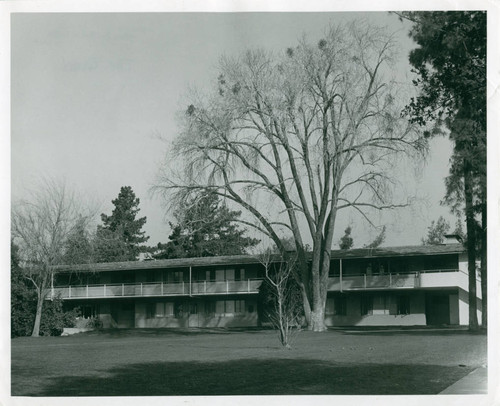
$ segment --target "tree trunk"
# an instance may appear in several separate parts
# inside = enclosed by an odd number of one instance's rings
[[[467,237],[468,267],[469,303],[469,330],[478,330],[476,288],[476,237],[475,222],[473,204],[473,179],[470,164],[467,160],[464,160],[464,184],[465,206]]]
[[[482,210],[481,249],[481,283],[482,305],[482,328],[487,329],[488,302],[487,297],[487,214],[486,195],[484,192],[482,200]]]
[[[311,322],[308,327],[309,330],[317,332],[322,332],[327,330],[324,319],[325,313],[324,315],[325,308],[323,305],[319,305],[314,307],[311,311]]]
[[[35,319],[32,333],[31,337],[39,337],[39,335],[41,320],[42,311],[44,298],[42,292],[38,292],[37,298],[37,302]]]

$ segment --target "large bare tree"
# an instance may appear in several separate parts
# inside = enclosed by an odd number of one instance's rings
[[[170,166],[165,167],[156,186],[157,191],[164,192],[172,206],[180,204],[190,195],[202,189],[211,190],[245,209],[255,220],[248,223],[272,239],[283,254],[287,251],[280,238],[285,232],[293,236],[297,253],[296,277],[301,289],[306,320],[309,328],[315,331],[325,331],[324,316],[330,258],[336,219],[339,210],[351,208],[370,221],[369,211],[404,206],[407,200],[394,202],[392,192],[397,183],[393,175],[395,162],[401,154],[411,154],[425,149],[426,143],[407,120],[401,119],[398,97],[401,90],[391,76],[395,52],[393,39],[382,29],[358,21],[350,25],[331,27],[317,44],[311,44],[305,37],[298,45],[278,55],[260,50],[246,52],[236,58],[223,57],[218,67],[220,74],[211,93],[204,95],[197,91],[192,92],[188,108],[181,116],[181,131],[173,146]],[[306,243],[312,246],[310,261],[306,257]]]
[[[37,304],[32,336],[38,336],[44,300],[50,291],[51,279],[54,273],[54,267],[63,263],[68,260],[66,253],[68,238],[74,234],[76,229],[83,227],[93,218],[95,212],[83,207],[81,201],[62,183],[51,180],[45,180],[38,189],[32,191],[29,199],[14,201],[12,205],[11,230],[14,241],[18,244],[22,270],[24,275],[33,285],[37,294]]]

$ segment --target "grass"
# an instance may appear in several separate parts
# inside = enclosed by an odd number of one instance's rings
[[[275,332],[267,330],[233,331],[223,330],[118,330],[99,333],[95,332],[66,337],[17,338],[12,340],[12,396],[122,396],[217,395],[380,394],[436,394],[486,362],[486,336],[455,330],[330,330],[325,333],[300,332],[291,350],[284,350],[278,344]]]

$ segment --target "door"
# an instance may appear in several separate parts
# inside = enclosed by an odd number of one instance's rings
[[[450,324],[450,316],[449,293],[438,293],[428,292],[426,295],[426,325],[439,325]]]

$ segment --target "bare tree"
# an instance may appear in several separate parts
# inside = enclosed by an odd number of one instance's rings
[[[266,316],[278,333],[279,340],[282,346],[286,348],[290,348],[294,334],[299,331],[301,322],[300,292],[292,286],[295,281],[293,277],[292,271],[296,264],[295,257],[289,255],[285,258],[280,255],[273,255],[268,251],[261,255],[261,262],[264,267],[267,287],[265,290]]]
[[[425,150],[426,142],[409,122],[400,117],[400,104],[396,102],[400,90],[393,79],[386,77],[394,60],[394,45],[391,37],[382,30],[358,21],[347,26],[331,27],[317,44],[311,44],[305,39],[281,55],[260,51],[248,51],[237,58],[221,58],[215,91],[205,96],[193,91],[190,105],[181,118],[181,132],[172,149],[173,156],[168,159],[173,165],[164,168],[154,190],[164,193],[172,207],[181,204],[192,194],[202,190],[211,190],[245,209],[255,220],[247,222],[272,240],[283,254],[287,251],[279,237],[284,231],[293,235],[297,256],[297,266],[294,275],[301,289],[305,315],[309,328],[315,331],[325,331],[324,317],[330,256],[337,214],[342,209],[353,209],[370,222],[370,211],[395,208],[407,205],[409,201],[393,202],[392,192],[397,183],[394,178],[394,164],[400,154],[409,154]],[[312,242],[311,265],[307,261],[305,245]]]
[[[39,333],[43,304],[50,290],[50,286],[54,271],[54,267],[63,263],[65,259],[65,254],[68,238],[77,228],[90,221],[94,214],[90,211],[82,208],[80,201],[73,193],[69,192],[64,184],[51,180],[43,182],[40,188],[31,192],[30,200],[21,200],[13,202],[12,208],[11,227],[12,236],[20,249],[21,265],[25,276],[33,285],[37,294],[37,304],[32,336],[37,337]]]

